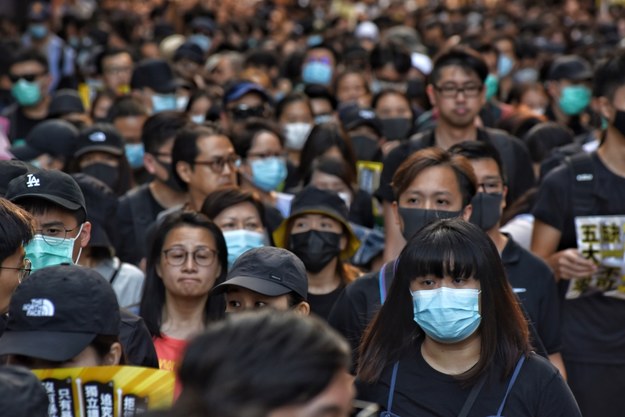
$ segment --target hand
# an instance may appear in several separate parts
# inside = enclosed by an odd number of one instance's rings
[[[571,248],[555,253],[552,257],[552,268],[557,279],[568,279],[588,277],[594,273],[597,269],[597,267],[592,260],[586,259],[580,255],[577,249]]]

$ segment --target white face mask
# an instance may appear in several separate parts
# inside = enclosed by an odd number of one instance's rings
[[[190,117],[193,123],[198,124],[203,124],[205,121],[205,116],[201,114],[197,115],[193,115]]]
[[[351,206],[351,200],[352,198],[351,193],[347,192],[338,192],[338,196],[343,200],[348,208],[348,210]]]
[[[289,123],[284,126],[285,135],[286,139],[286,147],[293,150],[300,151],[302,150],[310,132],[312,128],[311,124],[305,123],[298,122],[300,123]]]

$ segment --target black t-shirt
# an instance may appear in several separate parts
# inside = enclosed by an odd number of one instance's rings
[[[142,318],[124,309],[120,309],[121,318],[120,331],[120,338],[127,361],[127,364],[137,366],[159,368],[158,358],[152,340],[152,338]]]
[[[363,190],[357,190],[353,197],[353,201],[351,203],[349,213],[349,221],[368,228],[373,228],[375,223],[374,213],[373,212],[372,197],[369,193]]]
[[[308,302],[311,308],[311,312],[324,319],[327,320],[331,310],[336,301],[344,290],[345,286],[341,285],[331,292],[326,294],[314,294],[308,293]]]
[[[615,364],[625,364],[625,301],[598,294],[562,301],[562,331],[563,355],[565,360],[590,363]],[[567,165],[562,165],[549,173],[541,184],[533,212],[536,219],[553,227],[562,233],[557,251],[576,247],[574,218],[576,214],[572,197],[575,180],[571,168]],[[590,155],[594,171],[594,180],[593,189],[594,205],[592,213],[582,213],[586,215],[625,215],[625,179],[611,172],[601,161],[595,152]],[[563,279],[560,283],[562,293],[569,284],[569,281]]]
[[[118,239],[115,245],[116,251],[116,255],[124,262],[132,263],[136,265],[146,256],[147,246],[146,238],[149,226],[155,221],[158,214],[165,209],[156,201],[149,188],[149,184],[144,184],[130,191],[120,198],[117,211]]]
[[[509,135],[503,131],[491,129],[477,129],[477,140],[490,143],[499,151],[504,167],[508,182],[507,203],[512,203],[526,191],[534,186],[534,176],[531,159],[525,145],[519,139]],[[399,166],[413,153],[419,150],[436,145],[435,130],[431,130],[414,136],[391,151],[385,158],[380,180],[380,185],[375,195],[383,201],[392,202],[395,198],[391,185],[392,178]]]
[[[507,275],[509,281],[537,332],[547,353],[551,354],[561,351],[562,347],[560,332],[560,306],[555,279],[551,270],[545,262],[520,246],[508,236],[509,239],[501,255]]]
[[[424,359],[420,349],[421,343],[418,339],[412,348],[407,351],[400,357],[391,411],[399,417],[457,417],[472,388],[464,387],[452,376],[441,373],[432,368]],[[557,370],[546,359],[531,353],[523,365],[507,399],[502,415],[510,417],[582,417],[572,394]],[[502,380],[502,367],[494,361],[491,370],[468,415],[470,417],[495,416],[505,394],[509,382],[510,376]],[[393,363],[389,363],[375,384],[366,384],[357,380],[358,399],[375,402],[387,409]]]

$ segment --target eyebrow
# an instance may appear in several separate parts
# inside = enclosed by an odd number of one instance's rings
[[[51,222],[45,223],[41,225],[41,228],[53,226],[61,226],[64,228],[66,227],[64,223],[60,221],[55,221]]]

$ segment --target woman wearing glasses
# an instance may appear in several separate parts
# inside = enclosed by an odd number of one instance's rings
[[[223,236],[219,228],[202,214],[191,212],[177,212],[168,216],[157,226],[147,260],[146,283],[140,306],[140,312],[153,338],[161,369],[174,370],[189,339],[203,330],[208,322],[220,316],[224,310],[222,297],[211,298],[208,294],[214,286],[224,281],[227,271],[227,250]]]

